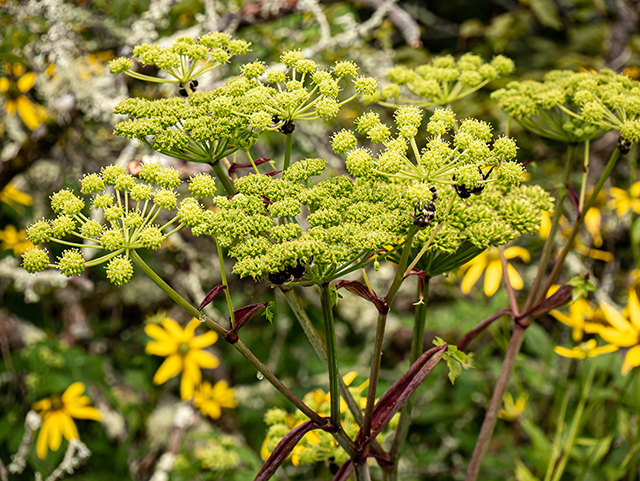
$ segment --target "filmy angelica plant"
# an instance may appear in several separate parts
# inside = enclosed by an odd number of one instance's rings
[[[520,185],[523,172],[513,138],[493,135],[491,124],[474,119],[458,120],[452,110],[440,107],[426,117],[422,107],[444,106],[513,71],[513,62],[500,55],[488,63],[469,53],[458,60],[443,56],[413,70],[398,66],[389,73],[391,82],[379,95],[377,80],[359,75],[355,63],[340,60],[326,70],[296,50],[281,54],[282,70],[258,61],[243,64],[238,75],[211,92],[198,91],[197,78],[249,49],[248,43],[214,32],[196,40],[181,38],[168,48],[142,44],[132,52],[141,62],[161,70],[156,78],[137,73],[130,59],[115,59],[110,69],[144,81],[179,83],[179,96],[156,100],[132,98],[119,103],[115,112],[129,117],[115,126],[115,134],[138,141],[159,152],[181,160],[210,164],[227,195],[216,195],[215,178],[203,173],[189,179],[188,194],[177,170],[146,163],[137,178],[118,166],[105,167],[100,173],[86,175],[81,182],[80,197],[67,188],[51,196],[51,207],[57,218],[40,220],[28,229],[29,239],[36,245],[53,242],[68,247],[53,263],[46,249],[38,247],[25,253],[23,265],[33,274],[51,266],[68,276],[81,274],[85,268],[105,264],[108,279],[117,286],[128,282],[135,264],[184,309],[221,335],[298,409],[294,421],[284,412],[269,412],[267,453],[272,453],[256,479],[267,479],[290,453],[301,464],[331,459],[343,462],[341,470],[355,469],[357,480],[369,479],[367,457],[373,455],[380,460],[388,479],[396,479],[398,462],[409,424],[413,392],[448,351],[445,342],[423,353],[422,344],[426,314],[425,296],[430,278],[458,267],[491,246],[500,246],[538,228],[542,210],[553,210],[550,195],[537,186]],[[328,372],[329,393],[314,392],[300,400],[240,341],[239,330],[266,302],[234,309],[225,270],[225,255],[235,260],[232,273],[279,286]],[[222,285],[213,288],[198,310],[171,288],[141,258],[137,250],[155,250],[182,228],[188,228],[194,236],[212,236],[221,267]],[[369,383],[351,391],[339,373],[333,311],[337,288],[344,288],[374,303],[378,312]],[[386,319],[394,299],[406,276],[420,274],[424,286],[418,297],[410,369],[378,399],[377,390]],[[331,175],[323,158],[309,158],[292,162],[292,140],[297,122],[334,119],[345,104],[359,96],[368,102],[381,96],[387,100],[380,104],[396,107],[391,125],[373,111],[365,112],[355,120],[353,129],[335,132],[330,140],[334,151],[345,158],[346,175]],[[250,151],[264,130],[284,133],[285,151],[281,172],[261,172]],[[324,339],[319,335],[297,298],[296,287],[314,285],[319,289],[324,325]],[[387,294],[380,297],[371,289],[367,276],[386,258],[397,267]],[[223,291],[229,311],[230,326],[220,326],[199,311]],[[229,175],[238,155],[246,155],[253,171],[241,176]],[[106,252],[99,257],[84,258],[81,248]],[[406,99],[398,94],[405,87],[423,100]],[[391,450],[385,450],[378,442],[385,436],[393,437]],[[364,283],[343,278],[359,270]],[[446,359],[462,359],[463,354],[451,349]],[[88,214],[90,208],[99,212],[98,221]]]

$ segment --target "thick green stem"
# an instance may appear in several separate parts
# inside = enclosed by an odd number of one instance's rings
[[[321,417],[302,401],[291,392],[239,339],[237,342],[230,344],[240,353],[280,392],[295,406],[302,411],[305,415],[318,424],[322,425],[326,424],[326,420]],[[132,250],[130,253],[131,258],[138,267],[175,302],[191,315],[199,319],[200,313],[197,309],[181,296],[172,288],[146,264],[136,251]],[[227,330],[210,319],[206,315],[204,323],[211,329],[223,337],[227,334]]]
[[[382,348],[388,313],[380,312],[378,315],[374,343],[367,400],[363,422],[361,429],[361,439],[367,439],[370,434],[380,368],[382,352]],[[407,264],[416,230],[412,229],[407,236],[406,242],[393,280],[385,299],[387,306],[390,307],[404,279],[404,274]]]
[[[332,302],[331,301],[331,295],[328,282],[320,285],[321,291],[321,299],[325,333],[328,362],[330,400],[331,416],[331,421],[334,426],[341,426],[339,382],[339,373],[337,355],[337,345],[336,341]]]
[[[231,327],[235,327],[235,314],[228,286],[225,269],[224,259],[224,255],[221,247],[219,243],[215,242],[216,244],[220,268],[222,284],[228,288],[223,289],[229,313],[230,317]]]
[[[287,134],[286,137],[285,154],[283,167],[283,171],[285,171],[289,168],[291,159],[292,143],[292,134]]]
[[[391,461],[393,462],[391,480],[397,480],[398,461],[402,452],[406,439],[411,420],[411,415],[415,402],[415,393],[410,396],[408,400],[401,410],[400,417],[390,452]],[[418,286],[417,298],[424,294],[424,299],[416,306],[412,341],[410,355],[410,365],[413,365],[423,352],[424,331],[425,327],[428,304],[429,279],[426,280],[423,294]]]
[[[222,166],[220,161],[216,161],[211,164],[215,173],[215,174],[218,179],[222,184],[227,194],[228,195],[232,195],[237,192],[230,179],[225,172]]]
[[[582,214],[584,203],[585,197],[588,178],[589,166],[589,153],[590,141],[586,140],[584,144],[585,145],[584,149],[583,170],[582,180],[579,201],[579,206],[578,211]]]

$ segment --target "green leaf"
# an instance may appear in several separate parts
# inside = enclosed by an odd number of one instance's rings
[[[462,369],[474,368],[471,363],[472,358],[472,354],[467,354],[461,351],[454,345],[449,344],[447,347],[447,351],[443,356],[443,360],[445,360],[449,369],[448,377],[453,385],[457,377],[462,373]],[[446,344],[444,340],[436,336],[432,344],[439,346]]]
[[[266,307],[265,312],[265,316],[270,324],[273,325],[274,316],[275,312],[275,302],[273,301],[269,301]]]

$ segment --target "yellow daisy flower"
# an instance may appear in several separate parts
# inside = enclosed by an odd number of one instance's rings
[[[2,241],[0,248],[3,250],[14,250],[14,255],[19,256],[29,249],[34,247],[32,243],[27,238],[27,234],[24,229],[19,231],[12,225],[7,225],[5,229],[0,232],[0,241]]]
[[[0,192],[0,202],[4,203],[8,205],[21,214],[25,210],[20,206],[31,206],[33,203],[33,199],[31,196],[20,191],[14,186],[11,184],[7,184]]]
[[[640,214],[640,182],[635,182],[630,188],[628,192],[626,190],[616,187],[611,187],[608,192],[611,199],[608,204],[610,208],[615,209],[617,216],[622,217],[626,215],[632,209],[636,214]]]
[[[460,272],[464,274],[461,285],[461,289],[464,294],[469,294],[472,288],[485,271],[484,289],[485,295],[489,297],[493,296],[498,289],[502,278],[502,266],[497,248],[491,247],[469,262],[460,268]],[[511,247],[504,250],[505,259],[512,259],[519,256],[524,262],[530,262],[530,255],[528,251],[521,247]],[[511,264],[508,264],[508,274],[511,285],[514,289],[519,290],[523,288],[524,284],[522,278]]]
[[[101,414],[96,408],[89,406],[91,400],[86,396],[82,395],[86,388],[83,383],[75,382],[61,395],[54,395],[34,403],[31,407],[41,416],[42,422],[36,445],[36,451],[39,458],[44,460],[49,449],[56,451],[60,448],[62,437],[68,440],[75,439],[80,439],[73,418],[101,421]]]
[[[193,405],[198,408],[201,412],[215,420],[221,418],[221,408],[228,408],[232,409],[237,407],[237,402],[235,399],[235,389],[229,388],[227,380],[220,380],[212,387],[210,383],[205,381],[197,387],[194,394]]]
[[[36,74],[33,72],[25,72],[25,68],[19,64],[6,65],[5,71],[9,77],[0,77],[0,93],[5,94],[7,98],[5,101],[5,109],[8,115],[14,115],[17,113],[23,122],[30,130],[34,130],[40,126],[46,119],[48,115],[46,110],[42,105],[32,102],[25,94],[32,89],[36,81]],[[15,77],[18,80],[12,81]]]
[[[145,327],[145,333],[154,340],[148,343],[145,350],[146,354],[167,357],[154,376],[153,380],[154,384],[162,384],[171,378],[182,373],[181,386],[181,398],[186,401],[193,397],[195,386],[201,383],[201,368],[216,368],[219,364],[219,360],[212,354],[202,350],[216,342],[218,337],[216,333],[211,331],[199,336],[194,336],[195,329],[201,324],[196,317],[190,321],[184,331],[176,321],[170,318],[165,318],[161,323],[162,327],[156,324],[150,324]]]
[[[600,307],[603,312],[605,318],[611,327],[600,329],[599,336],[616,349],[621,348],[630,348],[626,354],[622,369],[622,375],[626,375],[631,369],[640,365],[640,302],[635,290],[630,290],[628,295],[629,299],[627,308],[629,315],[629,321],[612,306],[605,302],[600,302]]]
[[[510,392],[506,392],[503,398],[503,402],[504,408],[501,409],[498,415],[499,418],[508,421],[514,421],[521,416],[524,411],[527,399],[526,394],[520,394],[515,402]]]
[[[581,298],[570,304],[568,315],[555,309],[549,312],[549,314],[564,324],[572,328],[572,337],[575,342],[581,341],[585,333],[593,334],[599,332],[604,325],[586,321],[592,321],[596,316],[596,312],[589,304],[586,300]],[[548,295],[552,294],[551,289]]]

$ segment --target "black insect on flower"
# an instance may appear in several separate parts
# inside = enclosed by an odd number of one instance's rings
[[[465,199],[469,198],[472,194],[479,195],[483,192],[485,188],[485,183],[481,182],[471,189],[468,189],[465,185],[457,184],[453,186],[455,191],[461,199]],[[483,180],[486,181],[493,170],[494,166],[485,174],[483,174],[481,169],[479,166],[478,169]],[[455,181],[455,174],[452,180]]]
[[[431,221],[436,217],[436,208],[435,203],[438,198],[437,190],[433,186],[429,189],[432,193],[432,197],[431,201],[427,203],[419,200],[414,209],[414,225],[419,228],[422,229],[428,226]]]
[[[620,151],[621,155],[627,155],[630,151],[633,144],[633,142],[624,138],[620,137],[618,141],[618,147]]]
[[[294,266],[285,266],[284,270],[274,273],[269,273],[268,278],[271,283],[275,285],[281,285],[285,283],[292,282],[293,280],[301,278],[304,275],[306,268],[304,264],[299,263]]]
[[[189,83],[189,87],[192,92],[196,92],[198,85],[198,81],[196,80],[191,80]],[[179,93],[182,97],[186,97],[188,96],[188,92],[187,91],[184,87],[182,83],[180,83],[179,86],[180,88]]]
[[[279,131],[283,133],[288,135],[293,133],[295,129],[295,124],[290,120],[286,120],[278,129]],[[278,115],[273,115],[272,120],[273,124],[278,124],[283,121],[280,119]]]

